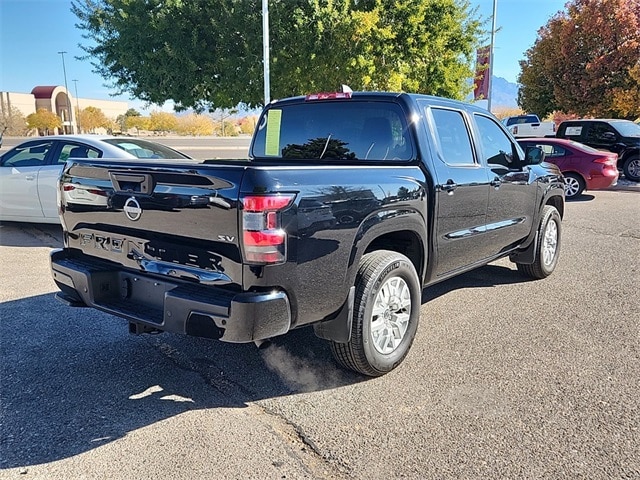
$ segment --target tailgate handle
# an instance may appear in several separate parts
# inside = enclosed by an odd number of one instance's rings
[[[164,275],[177,278],[195,281],[205,285],[216,285],[222,283],[230,283],[232,279],[222,272],[207,271],[199,268],[186,266],[167,262],[152,260],[147,258],[135,249],[132,249],[128,256],[137,262],[142,271],[149,273]]]
[[[151,175],[147,174],[137,174],[109,172],[109,175],[115,191],[120,192],[150,194],[153,190],[153,180]]]

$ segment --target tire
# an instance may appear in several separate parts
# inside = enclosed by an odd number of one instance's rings
[[[629,158],[625,161],[623,168],[623,172],[627,180],[636,182],[640,182],[640,156],[636,155]]]
[[[565,195],[566,199],[573,199],[581,195],[584,190],[586,185],[584,179],[580,175],[573,173],[568,173],[564,175],[565,179]]]
[[[337,362],[342,366],[368,376],[377,377],[390,372],[404,360],[413,342],[419,322],[419,313],[421,302],[421,285],[414,266],[404,255],[390,251],[375,251],[363,256],[356,276],[352,331],[350,341],[346,343],[331,342],[332,352]]]
[[[542,217],[538,229],[536,241],[537,242],[535,258],[533,264],[525,264],[517,263],[517,269],[521,272],[530,277],[536,279],[542,279],[551,275],[556,267],[560,251],[561,241],[561,219],[559,214],[555,207],[548,205],[544,205],[542,213]]]

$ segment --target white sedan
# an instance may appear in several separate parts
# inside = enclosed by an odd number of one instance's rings
[[[155,142],[135,138],[92,135],[61,135],[38,137],[24,142],[0,156],[0,221],[12,221],[46,223],[60,223],[57,206],[57,180],[66,161],[70,158],[171,159],[190,159],[184,154]]]

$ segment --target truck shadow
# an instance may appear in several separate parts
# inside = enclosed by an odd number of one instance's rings
[[[332,358],[328,342],[316,338],[311,328],[303,328],[273,340],[270,347],[260,350],[252,344],[230,344],[198,338],[167,334],[140,336],[128,335],[125,321],[91,309],[71,309],[58,303],[52,293],[0,303],[0,307],[2,431],[0,469],[37,465],[71,457],[102,446],[141,428],[191,410],[223,408],[244,408],[251,402],[308,392],[329,390],[369,380],[365,377],[340,369]],[[422,299],[424,303],[460,288],[478,287],[526,281],[517,271],[504,267],[489,265],[424,290]]]
[[[17,247],[43,247],[58,248],[63,246],[63,238],[61,225],[32,223],[8,222],[3,222],[0,222],[0,246]]]
[[[424,304],[434,299],[456,290],[466,288],[473,288],[490,287],[500,285],[506,285],[531,281],[531,279],[523,275],[514,268],[490,264],[470,271],[437,284],[425,288],[422,293],[422,303]]]
[[[315,337],[311,329],[300,329],[274,341],[270,348],[260,350],[253,344],[230,344],[180,335],[131,336],[124,321],[91,309],[70,309],[58,303],[51,294],[0,303],[0,350],[1,406],[0,470],[42,464],[74,456],[122,438],[130,432],[191,410],[218,408],[244,408],[251,402],[299,393],[330,389],[363,381],[363,377],[340,369],[333,361],[327,343]]]
[[[595,200],[595,196],[590,194],[586,194],[584,193],[574,198],[566,199],[567,202],[575,203],[579,203],[590,202],[594,200]]]

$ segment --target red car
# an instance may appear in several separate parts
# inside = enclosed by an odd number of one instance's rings
[[[617,154],[606,151],[597,150],[586,145],[574,141],[556,138],[528,138],[517,141],[523,149],[534,146],[542,149],[546,155],[545,161],[558,165],[565,178],[565,194],[568,199],[577,197],[585,190],[605,189],[617,183],[619,173],[617,167]]]

